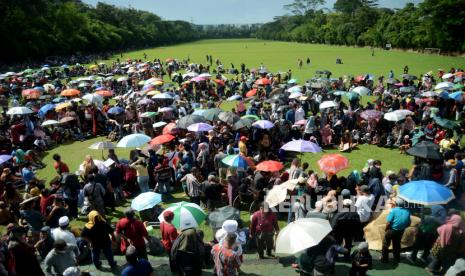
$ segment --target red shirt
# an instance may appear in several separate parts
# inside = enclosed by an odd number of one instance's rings
[[[55,195],[50,195],[46,197],[42,196],[40,198],[40,209],[41,213],[45,218],[48,214],[47,213],[47,208],[48,206],[52,206],[53,202],[55,198]]]
[[[56,171],[59,167],[60,174],[67,173],[69,173],[69,168],[66,163],[62,162],[55,162],[54,164],[54,168]]]
[[[165,222],[161,222],[160,226],[161,236],[162,240],[161,241],[165,249],[168,253],[171,251],[172,245],[175,240],[178,236],[178,234],[176,228],[171,224]]]
[[[148,238],[148,233],[144,225],[141,221],[133,219],[132,221],[127,218],[123,218],[118,221],[116,227],[116,231],[118,234],[122,234],[126,237],[132,241],[133,245],[137,248],[141,248],[145,247],[145,242],[143,237]],[[125,254],[127,248],[130,244],[126,239],[122,238],[121,240],[120,249],[123,254]]]
[[[253,214],[252,219],[250,230],[251,234],[253,235],[258,232],[259,233],[263,232],[268,233],[274,232],[273,231],[273,229],[277,231],[279,231],[279,227],[277,221],[277,217],[275,213],[271,212],[263,213],[259,210],[260,211],[257,211]]]

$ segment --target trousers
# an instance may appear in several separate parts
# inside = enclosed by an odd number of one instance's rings
[[[393,250],[393,254],[394,258],[398,261],[400,260],[401,240],[403,235],[403,230],[399,231],[399,230],[388,229],[390,230],[387,230],[383,241],[382,250],[382,257],[385,261],[389,259],[389,247],[392,241]]]
[[[274,242],[273,238],[274,234],[273,232],[261,232],[256,234],[257,251],[260,257],[263,257],[265,249],[268,256],[272,255],[272,250],[274,246]]]

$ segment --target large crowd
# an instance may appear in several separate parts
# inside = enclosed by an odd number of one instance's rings
[[[464,207],[463,188],[465,177],[461,141],[465,128],[463,70],[452,68],[415,76],[410,74],[407,65],[399,77],[392,71],[378,78],[370,74],[332,78],[329,70],[318,71],[315,77],[299,85],[292,71],[272,73],[262,63],[255,69],[244,65],[225,65],[208,54],[204,63],[173,59],[144,61],[145,60],[118,60],[110,64],[48,66],[0,75],[0,104],[3,109],[0,119],[0,224],[7,226],[0,244],[0,275],[85,275],[78,265],[89,261],[101,270],[100,254],[104,255],[111,269],[124,266],[115,262],[114,254],[125,254],[127,262],[121,275],[153,275],[153,268],[148,261],[148,253],[169,255],[171,270],[182,275],[200,275],[204,267],[212,266],[216,275],[236,275],[245,259],[244,252],[256,249],[259,258],[275,258],[275,238],[280,229],[277,220],[298,221],[306,218],[328,220],[333,230],[317,244],[301,252],[293,265],[301,275],[337,275],[336,261],[350,262],[350,275],[364,275],[374,267],[369,249],[381,250],[380,262],[389,262],[389,249],[392,243],[394,262],[401,262],[401,250],[411,248],[405,261],[425,267],[431,273],[454,275],[464,271],[465,233],[460,210]],[[175,191],[185,193],[186,200],[212,212],[226,205],[251,212],[250,226],[239,218],[225,220],[215,228],[212,240],[204,241],[203,232],[195,227],[176,227],[177,213],[154,206],[137,214],[134,209],[127,208],[115,226],[111,224],[109,215],[126,200],[150,191],[161,194],[164,202],[170,202]],[[334,149],[344,152],[357,151],[362,144],[399,150],[399,154],[412,154],[413,166],[395,171],[383,167],[383,156],[373,156],[363,168],[357,168],[346,175],[317,168],[301,160],[302,155],[287,151],[282,147],[295,139],[310,142],[317,150]],[[73,156],[53,155],[54,164],[43,164],[42,157],[51,149],[72,141],[81,141],[102,136],[115,143],[132,134],[146,135],[152,140],[132,149],[129,156],[117,156],[113,148],[102,147],[103,162],[87,155],[76,173],[66,164]],[[426,206],[405,200],[400,194],[401,187],[412,181],[434,181],[451,190],[455,198]],[[274,212],[266,193],[290,181],[295,185],[285,191],[290,208],[285,212]],[[36,171],[52,165],[56,175],[47,182],[37,177]],[[290,165],[289,170],[283,167],[261,170],[257,165],[267,161]],[[69,225],[81,216],[89,220],[81,230]],[[161,229],[156,238],[148,229],[152,222]],[[373,101],[365,101],[366,96],[375,96]],[[226,105],[232,106],[230,111],[221,110]],[[342,213],[340,206],[350,209]],[[426,147],[430,151],[418,153]]]

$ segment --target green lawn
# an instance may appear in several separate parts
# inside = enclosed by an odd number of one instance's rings
[[[418,75],[432,70],[434,73],[439,68],[447,70],[452,67],[463,67],[464,57],[451,57],[421,54],[411,52],[375,50],[375,56],[371,56],[371,50],[367,48],[362,48],[339,46],[332,46],[317,44],[308,44],[289,42],[266,41],[253,39],[223,39],[221,40],[203,40],[195,42],[164,47],[160,47],[124,53],[122,60],[130,58],[135,59],[143,59],[143,53],[147,54],[148,59],[159,58],[163,61],[168,58],[184,59],[189,57],[191,62],[206,64],[206,54],[212,55],[213,59],[219,58],[226,68],[230,68],[232,62],[236,68],[240,68],[240,64],[244,62],[248,68],[258,68],[262,62],[271,72],[292,70],[293,76],[302,82],[314,76],[315,70],[327,69],[333,72],[333,78],[345,75],[357,75],[371,73],[376,76],[387,75],[390,69],[394,70],[396,77],[403,73],[404,66],[408,65],[412,74]],[[304,59],[304,64],[308,56],[311,60],[311,66],[304,65],[302,69],[298,68],[297,59]],[[341,58],[344,64],[335,65],[336,58]],[[116,55],[113,60],[121,56]]]

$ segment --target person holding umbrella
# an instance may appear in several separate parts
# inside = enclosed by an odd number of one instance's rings
[[[277,221],[277,217],[275,213],[271,212],[267,206],[264,205],[267,203],[262,203],[258,211],[253,214],[250,229],[250,238],[255,238],[257,245],[257,250],[260,259],[264,259],[264,250],[266,249],[267,256],[273,257],[272,252],[274,245],[273,238],[274,234],[279,232],[279,227]]]

